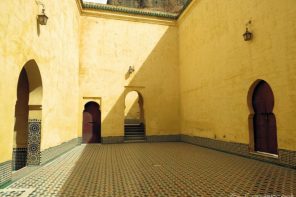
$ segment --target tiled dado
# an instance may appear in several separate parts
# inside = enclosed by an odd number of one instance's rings
[[[181,141],[180,136],[181,135],[149,135],[151,136],[146,136],[147,142],[177,142]]]
[[[210,139],[211,138],[206,138],[195,136],[181,135],[181,141],[184,142],[193,144],[217,150],[226,152],[240,155],[245,156],[249,156],[248,145],[239,143],[230,142],[226,142],[218,140]]]
[[[180,135],[149,135],[151,136],[146,136],[146,141],[149,142],[179,142],[180,140]],[[108,144],[123,143],[124,141],[124,136],[110,136],[108,137],[102,137],[102,144]]]
[[[81,138],[76,138],[66,142],[65,142],[57,146],[49,148],[41,152],[41,164],[43,164],[57,157],[70,150],[79,144],[81,144]]]
[[[246,144],[231,142],[227,142],[206,138],[194,136],[182,135],[151,135],[146,137],[146,142],[176,142],[180,141],[193,144],[200,146],[209,148],[217,150],[242,156],[259,160],[286,166],[296,168],[296,151],[291,151],[287,150],[279,149],[279,153],[278,158],[273,158],[255,154],[250,153],[248,145]],[[124,143],[124,136],[112,136],[110,137],[102,137],[102,144]]]
[[[27,165],[39,165],[40,163],[40,152],[41,134],[41,120],[35,119],[29,119],[28,124],[28,141],[27,160]]]
[[[0,163],[0,186],[11,180],[12,172],[12,161],[5,161],[7,162]]]
[[[110,136],[106,137],[102,137],[101,139],[101,143],[104,144],[108,144],[123,143],[124,141],[124,137],[122,136]]]
[[[14,171],[18,170],[23,167],[27,165],[27,148],[14,148],[13,151],[12,168]]]
[[[292,151],[281,149],[279,149],[278,158],[274,158],[261,155],[257,154],[250,153],[249,150],[248,145],[246,144],[231,142],[225,142],[223,141],[206,138],[200,137],[195,136],[181,135],[180,139],[183,142],[194,144],[200,146],[209,148],[217,150],[242,156],[259,160],[286,166],[294,168],[296,168],[296,151]]]

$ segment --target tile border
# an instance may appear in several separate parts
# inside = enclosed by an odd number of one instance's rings
[[[147,143],[148,142],[180,142],[181,140],[180,135],[148,135],[150,136],[146,136]]]
[[[110,144],[123,143],[124,141],[124,136],[110,136],[106,137],[101,137],[101,143],[104,144]]]
[[[143,142],[180,142],[180,135],[147,135],[149,136],[145,136],[146,141],[145,139]],[[104,144],[109,144],[124,143],[124,136],[109,136],[107,137],[102,137],[101,143]],[[139,141],[134,141],[137,142]],[[131,140],[130,142],[132,142]]]
[[[82,139],[83,138],[79,137],[68,141],[56,146],[41,151],[41,161],[40,165],[34,165],[32,166],[28,165],[26,169],[22,172],[19,173],[16,178],[13,179],[12,174],[12,167],[13,163],[12,161],[8,161],[1,163],[0,164],[0,188],[4,188],[8,185],[27,175],[51,161],[67,152],[71,150],[76,146],[81,144]]]
[[[193,0],[187,0],[184,4],[181,10],[177,13],[163,11],[147,10],[139,8],[131,7],[127,7],[118,5],[104,4],[88,2],[84,2],[81,0],[79,0],[79,2],[81,6],[82,9],[91,9],[102,10],[106,11],[117,12],[127,14],[131,14],[147,16],[158,17],[171,19],[176,20],[184,11],[192,1]]]
[[[275,164],[291,168],[296,168],[296,151],[292,151],[283,149],[279,149],[279,153],[278,158],[267,157],[263,155],[255,154],[249,151],[249,146],[250,145],[236,142],[230,142],[202,137],[185,135],[181,134],[182,135],[147,135],[145,142],[151,143],[156,142],[183,142],[192,144],[207,148],[213,149],[219,151],[249,158],[258,160]],[[124,143],[124,136],[111,136],[107,137],[102,137],[102,144],[107,144]]]
[[[177,21],[181,15],[183,15],[187,10],[196,0],[186,0],[183,5],[183,6],[178,13],[168,12],[162,11],[144,10],[140,8],[136,8],[120,6],[116,5],[94,3],[90,2],[83,2],[83,0],[76,0],[77,7],[81,16],[87,16],[105,18],[119,20],[123,20],[137,22],[155,24],[170,26],[177,26]]]
[[[62,144],[52,147],[49,148],[42,151],[41,152],[41,165],[46,163],[52,160],[68,151],[72,149],[76,146],[80,144],[81,144],[81,137],[77,137],[79,138],[75,138],[66,142],[63,142]]]
[[[154,135],[146,136],[146,142],[181,142],[188,143],[199,146],[212,149],[223,152],[258,160],[275,164],[296,169],[296,151],[292,151],[283,149],[279,149],[278,158],[273,158],[260,155],[249,152],[249,146],[246,144],[234,142],[229,142],[207,138],[202,137],[185,135],[181,134],[182,135]],[[65,153],[81,143],[82,139],[83,138],[79,137],[63,143],[54,147],[49,148],[41,151],[41,165],[43,165]],[[12,160],[0,163],[0,188],[11,182],[12,178],[12,167],[13,163]],[[107,137],[102,137],[102,144],[107,144],[124,143],[124,136],[111,136]]]
[[[26,147],[24,148],[13,148],[12,157],[12,170],[14,171],[19,169],[22,168],[22,167],[27,165],[27,151],[28,151]]]
[[[246,144],[234,142],[227,142],[219,140],[210,139],[210,138],[199,137],[197,136],[181,135],[180,137],[182,142],[188,143],[216,150],[241,156],[266,162],[275,164],[287,167],[296,169],[296,151],[292,151],[283,149],[279,149],[278,152],[278,158],[267,157],[262,155],[255,154],[249,151],[249,146]]]
[[[0,163],[0,187],[11,181],[12,175],[12,161],[10,160],[8,161],[7,161]]]

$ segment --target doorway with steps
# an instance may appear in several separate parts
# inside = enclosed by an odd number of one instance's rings
[[[124,141],[127,142],[141,142],[146,140],[145,133],[144,113],[143,102],[143,98],[141,94],[139,92],[135,91],[131,91],[126,95],[125,100],[125,109],[124,130]]]

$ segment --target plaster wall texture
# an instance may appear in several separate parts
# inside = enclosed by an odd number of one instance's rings
[[[80,18],[78,9],[75,1],[45,0],[46,13],[49,18],[48,22],[46,26],[37,26],[36,17],[41,12],[42,6],[38,6],[35,1],[19,0],[11,0],[9,1],[0,1],[0,58],[1,62],[0,71],[1,75],[0,82],[0,98],[1,106],[0,117],[1,121],[0,126],[0,163],[12,159],[12,154],[15,112],[15,107],[17,96],[17,84],[20,72],[23,67],[28,61],[33,59],[37,64],[41,74],[43,90],[42,107],[42,131],[41,150],[54,146],[77,137],[77,124],[79,85],[78,86],[79,56],[79,28]]]
[[[296,57],[296,14],[295,10],[296,4],[295,0],[255,0],[251,1],[235,0],[222,1],[218,0],[207,1],[203,0],[196,0],[180,20],[177,27],[85,16],[80,16],[75,1],[44,0],[49,21],[46,26],[37,27],[36,18],[42,8],[33,1],[20,0],[0,1],[0,65],[0,100],[2,107],[0,114],[0,163],[12,159],[13,137],[18,78],[22,68],[29,60],[34,60],[39,68],[42,80],[42,88],[37,88],[30,92],[29,104],[36,105],[42,101],[42,113],[30,111],[29,116],[42,118],[42,129],[41,150],[56,146],[82,135],[82,114],[85,103],[95,101],[99,103],[102,113],[102,137],[124,136],[124,119],[125,97],[131,91],[138,91],[142,96],[146,131],[146,135],[169,135],[182,134],[249,144],[249,116],[252,111],[248,97],[249,89],[256,80],[262,79],[268,82],[272,89],[275,97],[274,115],[276,115],[278,134],[278,144],[280,149],[296,150],[296,122],[294,121],[296,112]],[[254,39],[250,42],[243,41],[242,35],[245,30],[245,23],[251,19],[252,23],[250,29],[254,34]],[[135,66],[135,72],[129,75],[127,73],[129,66]]]
[[[82,98],[95,97],[100,97],[102,116],[102,136],[124,136],[124,119],[125,97],[127,93],[134,90],[139,92],[143,98],[144,113],[146,129],[146,135],[156,135],[177,134],[180,132],[179,127],[179,78],[178,55],[178,32],[176,27],[171,27],[160,25],[143,23],[82,16],[81,21],[80,60],[80,111],[81,113],[79,122],[81,123],[83,107],[88,100]],[[127,73],[129,66],[134,66],[136,71],[129,75]],[[78,134],[81,135],[81,129]]]
[[[296,36],[296,1],[292,0],[277,1],[273,0],[256,0],[252,1],[234,0],[223,1],[219,0],[206,1],[202,0],[197,0],[179,22],[180,81],[181,109],[181,133],[186,135],[206,137],[208,138],[249,144],[249,130],[248,117],[252,110],[248,105],[248,92],[253,83],[258,79],[263,79],[271,86],[275,99],[274,113],[276,117],[277,125],[278,145],[280,149],[296,150],[296,123],[295,119],[296,109]],[[248,43],[244,41],[242,35],[245,31],[245,22],[252,20],[249,30],[254,33],[254,39]]]

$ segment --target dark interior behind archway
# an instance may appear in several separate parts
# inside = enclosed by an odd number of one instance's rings
[[[15,107],[15,117],[14,134],[15,142],[13,150],[13,170],[18,170],[26,166],[27,160],[27,155],[28,133],[28,129],[29,107],[29,83],[27,74],[25,69],[23,68],[21,71],[18,82],[17,89],[17,101]]]
[[[83,134],[82,139],[83,137],[83,143],[97,143],[101,142],[101,113],[99,104],[95,102],[89,102],[86,104],[85,105],[83,113]]]

